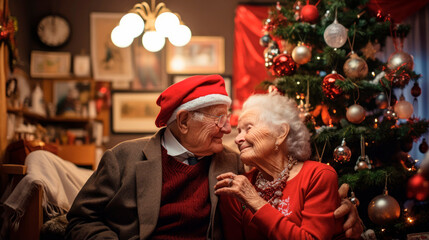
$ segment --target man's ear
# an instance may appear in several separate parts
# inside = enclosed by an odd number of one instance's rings
[[[276,140],[276,143],[281,144],[285,141],[289,133],[290,129],[290,125],[286,123],[283,123],[280,127],[279,131],[279,135]]]
[[[176,115],[176,121],[178,130],[183,134],[185,134],[188,132],[189,128],[189,121],[190,121],[192,117],[192,113],[186,110],[179,110]]]

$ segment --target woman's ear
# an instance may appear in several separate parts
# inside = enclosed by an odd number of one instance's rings
[[[192,113],[186,110],[179,110],[176,114],[176,121],[178,130],[183,134],[185,134],[188,132],[189,128],[189,119],[190,121],[192,117]]]
[[[282,123],[284,124],[281,124],[280,128],[278,134],[279,132],[279,134],[276,140],[276,144],[278,143],[279,145],[283,143],[286,139],[289,133],[290,129],[290,125],[286,123]]]

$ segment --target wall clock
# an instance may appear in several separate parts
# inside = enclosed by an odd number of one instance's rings
[[[37,34],[41,42],[47,46],[52,47],[58,47],[66,43],[70,36],[71,32],[71,28],[69,22],[65,18],[58,15],[49,15],[42,18],[39,22],[37,26]]]

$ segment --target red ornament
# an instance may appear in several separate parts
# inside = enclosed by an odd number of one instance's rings
[[[388,73],[385,75],[386,79],[390,81],[391,82],[391,86],[394,87],[403,89],[409,82],[411,78],[411,77],[403,68],[399,67],[396,67],[398,68],[392,70]]]
[[[298,21],[300,17],[300,13],[302,6],[302,2],[299,0],[298,1],[297,0],[293,6],[294,13],[294,17],[297,22]]]
[[[406,137],[400,140],[400,148],[403,152],[407,152],[411,151],[411,150],[413,146],[413,138],[409,136],[407,137]]]
[[[290,54],[283,53],[278,55],[273,59],[273,65],[272,69],[274,74],[279,77],[284,76],[288,76],[294,74],[297,68],[296,64],[293,60]]]
[[[273,31],[280,26],[288,25],[287,24],[288,22],[286,17],[285,17],[281,11],[282,8],[279,2],[278,2],[275,8],[272,8],[269,13],[269,19],[266,19],[265,21],[263,30],[266,31],[270,32]]]
[[[420,96],[422,91],[418,83],[419,82],[415,82],[411,90],[411,95],[414,97],[416,97]]]
[[[409,179],[407,189],[407,197],[410,198],[414,198],[419,201],[422,201],[427,199],[429,195],[429,181],[427,181],[421,174],[417,174],[415,175]]]
[[[382,10],[378,10],[376,15],[376,19],[379,23],[380,22],[384,21],[384,17],[381,11]]]
[[[316,23],[319,17],[319,13],[316,6],[317,6],[320,1],[318,2],[314,5],[309,4],[309,0],[307,0],[307,5],[303,6],[300,13],[300,17],[302,21],[312,23]]]
[[[384,22],[388,22],[387,21],[391,22],[391,15],[389,14],[388,13],[384,19]]]
[[[14,34],[16,30],[15,29],[13,20],[9,20],[11,19],[7,20],[1,24],[2,27],[0,29],[0,40],[2,40],[6,39],[10,37]]]
[[[420,145],[419,146],[419,150],[421,153],[425,153],[427,152],[429,147],[427,143],[425,138],[424,137]]]
[[[273,18],[271,17],[266,19],[265,18],[263,27],[262,31],[265,32],[269,32],[273,31],[273,30],[276,26],[274,25],[278,25],[277,24]]]
[[[322,82],[322,89],[326,97],[331,98],[329,99],[334,99],[341,95],[343,91],[337,86],[335,84],[336,80],[340,80],[343,81],[345,80],[343,76],[339,74],[338,74],[334,71],[330,74],[326,75]]]

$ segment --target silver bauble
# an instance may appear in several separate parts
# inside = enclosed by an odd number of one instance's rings
[[[383,194],[377,196],[370,201],[368,208],[368,215],[371,221],[376,224],[380,225],[384,225],[389,223],[399,218],[401,210],[398,202],[392,196],[387,195],[387,191]]]
[[[399,100],[394,106],[394,111],[400,119],[407,119],[411,117],[413,113],[413,106],[410,102],[406,101],[404,97],[402,95]]]
[[[279,49],[274,46],[273,46],[265,49],[264,54],[265,66],[267,69],[271,69],[273,65],[273,61],[274,57],[276,57],[279,53]]]
[[[357,170],[362,170],[369,169],[369,167],[367,163],[368,162],[363,161],[359,161],[357,164]]]
[[[264,57],[266,58],[270,58],[272,59],[280,53],[280,50],[278,48],[274,47],[269,47],[264,50]]]
[[[346,117],[348,121],[356,124],[360,124],[365,118],[365,109],[361,106],[357,104],[353,104],[355,105],[352,105],[348,108],[346,113]]]
[[[259,42],[262,47],[268,47],[269,44],[272,39],[271,38],[269,34],[267,33],[265,34],[260,38]]]
[[[364,155],[366,154],[359,156],[356,162],[354,169],[355,171],[359,171],[368,169],[372,169],[372,165],[370,160],[369,159],[368,155]]]
[[[300,46],[295,47],[292,52],[292,57],[294,61],[298,64],[304,64],[310,61],[312,56],[311,51],[307,46],[303,45],[298,45]]]
[[[347,40],[347,29],[342,25],[338,23],[337,19],[335,19],[334,22],[327,27],[324,32],[324,39],[328,46],[332,47],[333,48],[339,48],[343,46]]]
[[[380,93],[380,94],[376,96],[375,101],[375,103],[379,109],[385,109],[387,108],[389,104],[388,105],[388,100],[386,94],[382,93]]]
[[[341,163],[347,162],[350,161],[351,156],[351,152],[350,148],[346,146],[345,138],[344,140],[343,138],[341,145],[335,148],[333,153],[334,159],[334,161]]]
[[[344,72],[346,76],[352,79],[357,79],[366,77],[368,73],[368,66],[365,60],[361,58],[357,55],[357,54],[353,53],[350,57],[345,63],[343,67]]]
[[[389,58],[387,64],[388,68],[392,70],[402,66],[405,66],[407,69],[412,70],[413,70],[414,65],[414,61],[413,56],[403,51],[395,51]]]

